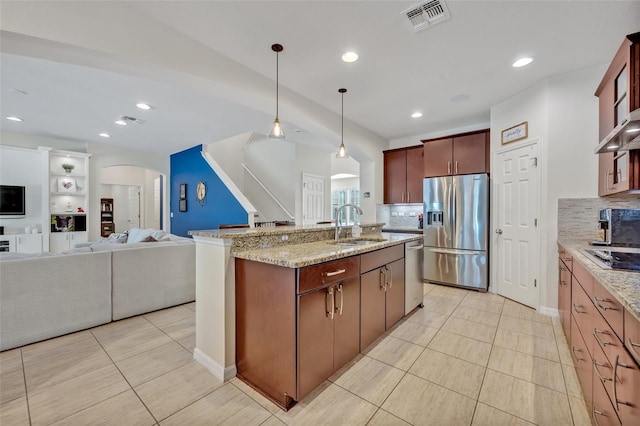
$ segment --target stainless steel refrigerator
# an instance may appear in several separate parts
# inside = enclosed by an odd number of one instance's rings
[[[424,280],[426,281],[487,291],[488,287],[488,237],[489,215],[489,180],[487,174],[475,174],[432,178],[425,178],[423,188],[424,216],[423,232],[424,238]]]

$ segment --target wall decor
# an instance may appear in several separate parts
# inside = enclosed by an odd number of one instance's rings
[[[184,184],[180,184],[180,188],[179,199],[182,200],[186,199],[186,183],[182,183]]]
[[[507,129],[503,130],[501,134],[501,143],[502,145],[519,140],[524,139],[528,137],[528,120],[517,125]]]
[[[183,199],[179,200],[179,211],[182,212],[186,212],[187,210],[187,201],[186,199]]]
[[[57,184],[58,192],[70,193],[74,193],[77,192],[76,180],[72,178],[65,177],[63,178],[58,178],[57,180]]]
[[[206,203],[206,199],[207,187],[206,182],[202,181],[201,181],[197,183],[196,192],[196,201],[200,206],[204,206]]]

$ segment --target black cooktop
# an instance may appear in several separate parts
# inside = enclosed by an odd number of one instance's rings
[[[608,269],[632,271],[640,272],[640,253],[636,252],[628,252],[605,249],[589,249],[584,251],[588,256],[602,267]]]

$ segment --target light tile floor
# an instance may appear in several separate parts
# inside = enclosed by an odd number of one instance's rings
[[[26,425],[217,425],[436,425],[590,425],[589,419],[566,342],[558,321],[496,295],[425,284],[425,309],[419,309],[400,322],[288,412],[284,412],[241,381],[234,379],[224,385],[191,358],[195,343],[195,303],[184,305],[120,321],[47,341],[0,353],[0,422],[1,426]]]

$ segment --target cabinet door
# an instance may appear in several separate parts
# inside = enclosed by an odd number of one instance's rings
[[[42,253],[42,234],[32,234],[30,235],[26,234],[24,235],[20,235],[16,237],[16,251],[20,253]]]
[[[384,204],[401,203],[406,203],[406,154],[405,150],[384,152]]]
[[[593,383],[593,404],[591,408],[591,416],[595,424],[599,426],[618,426],[622,424],[618,418],[604,387],[597,377],[594,374]]]
[[[381,335],[385,332],[385,300],[384,277],[384,268],[378,268],[361,275],[361,322],[360,345],[362,352]]]
[[[453,175],[481,173],[487,172],[485,159],[486,151],[486,143],[487,133],[480,133],[453,138]]]
[[[558,259],[559,271],[558,296],[558,307],[560,315],[561,324],[567,340],[570,340],[570,326],[571,304],[571,272],[562,260]]]
[[[53,253],[59,253],[64,251],[69,250],[69,233],[63,232],[58,232],[56,233],[51,233],[49,238],[50,244],[49,252]]]
[[[69,247],[70,249],[74,248],[76,244],[85,243],[88,241],[88,237],[87,232],[71,232],[69,238]]]
[[[453,174],[452,163],[453,147],[452,149],[453,139],[451,138],[447,138],[430,141],[424,143],[424,177],[433,177],[444,176]]]
[[[617,367],[615,365],[616,359],[611,360],[614,364],[617,379],[614,391],[610,396],[623,424],[628,425],[636,425],[640,424],[640,370],[627,351],[621,348],[617,356]],[[613,401],[614,395],[617,399],[618,403]]]
[[[333,357],[334,363],[333,369],[336,371],[356,356],[360,350],[360,341],[359,337],[360,327],[360,277],[356,276],[351,278],[336,285],[335,298],[336,310],[334,320],[334,353]]]
[[[298,362],[298,401],[314,389],[333,373],[333,329],[335,314],[335,286],[330,286],[299,296]]]
[[[385,329],[388,329],[404,316],[405,266],[405,262],[403,258],[388,265],[389,282],[386,293],[386,314]]]
[[[587,349],[587,345],[582,337],[581,332],[575,320],[571,315],[571,328],[570,349],[578,378],[583,391],[583,395],[588,409],[591,410],[593,402],[593,366],[592,359],[588,350]]]
[[[424,146],[406,149],[406,179],[407,201],[409,203],[423,203],[423,195],[424,164]]]

